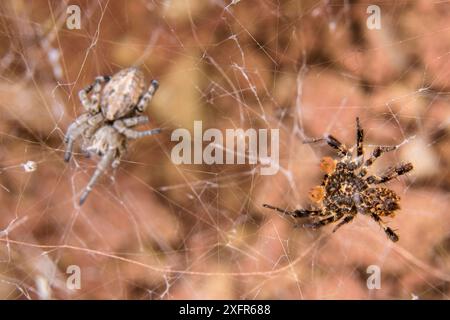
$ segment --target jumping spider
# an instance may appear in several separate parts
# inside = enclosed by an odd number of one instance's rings
[[[341,220],[334,228],[333,232],[345,224],[351,222],[358,213],[370,216],[382,227],[389,239],[395,242],[399,240],[398,235],[383,223],[381,216],[394,216],[396,210],[400,208],[399,204],[400,198],[394,191],[384,187],[377,186],[412,170],[414,166],[410,163],[399,164],[386,170],[381,176],[370,175],[366,177],[368,167],[372,165],[376,159],[384,153],[395,150],[400,146],[377,146],[368,159],[364,162],[363,141],[363,131],[360,125],[359,118],[356,118],[356,158],[352,160],[352,152],[344,145],[331,135],[327,135],[323,138],[314,139],[308,142],[326,141],[328,145],[337,150],[339,160],[337,161],[329,157],[324,157],[321,162],[320,167],[326,173],[320,186],[313,188],[309,194],[312,201],[316,203],[318,208],[287,211],[267,204],[263,206],[291,216],[295,218],[312,217],[316,220],[302,225],[303,227],[316,228]]]
[[[148,123],[148,117],[143,114],[157,89],[159,85],[156,80],[152,80],[148,90],[145,90],[144,74],[138,68],[127,68],[117,73],[113,76],[98,76],[93,83],[79,92],[79,99],[87,112],[78,117],[68,128],[65,137],[66,148],[64,158],[67,163],[70,159],[74,142],[79,137],[83,138],[82,149],[87,156],[93,153],[102,157],[94,173],[80,198],[79,203],[83,204],[97,180],[110,165],[114,168],[119,165],[120,159],[126,150],[128,139],[135,139],[159,133],[161,129],[156,129],[144,131],[136,131],[131,128],[137,125]]]

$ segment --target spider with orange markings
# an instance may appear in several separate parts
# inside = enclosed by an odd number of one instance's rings
[[[324,141],[331,147],[337,150],[338,160],[328,157],[324,157],[319,166],[325,173],[321,185],[312,189],[309,195],[312,201],[316,203],[316,208],[287,211],[280,208],[265,204],[263,206],[296,218],[312,218],[311,222],[303,224],[303,227],[315,229],[340,220],[333,230],[333,233],[342,226],[352,221],[357,213],[367,215],[373,219],[382,227],[388,238],[394,242],[398,241],[399,237],[390,227],[386,226],[381,217],[393,217],[399,208],[400,197],[393,191],[379,185],[387,182],[412,170],[414,166],[410,163],[401,163],[388,169],[380,176],[372,175],[367,176],[368,168],[384,153],[396,150],[401,145],[393,146],[376,146],[370,157],[364,161],[363,140],[363,130],[360,124],[359,118],[356,118],[356,157],[352,157],[352,152],[343,144],[331,135],[327,135],[323,138],[313,139],[306,143]]]

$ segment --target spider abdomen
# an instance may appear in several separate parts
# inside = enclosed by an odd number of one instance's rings
[[[114,75],[104,88],[100,104],[102,112],[107,120],[115,120],[130,114],[134,109],[140,99],[140,95],[144,92],[144,75],[138,68],[129,68],[121,71]]]
[[[400,197],[393,191],[389,189],[381,187],[375,188],[369,188],[363,195],[363,205],[367,211],[375,214],[381,216],[386,216],[393,215],[396,210],[400,209]]]

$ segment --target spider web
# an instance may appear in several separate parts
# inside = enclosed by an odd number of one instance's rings
[[[449,140],[449,1],[309,1],[184,1],[72,1],[1,1],[0,93],[0,297],[6,299],[75,299],[84,298],[163,299],[379,299],[448,299],[450,294]],[[375,174],[398,162],[412,161],[415,171],[388,184],[401,196],[401,211],[388,224],[400,233],[400,242],[392,244],[375,222],[360,216],[334,234],[330,225],[318,231],[294,227],[294,221],[261,207],[264,202],[289,209],[309,207],[308,191],[320,182],[319,159],[335,155],[325,145],[303,145],[303,139],[331,133],[351,148],[355,142],[355,118],[359,116],[365,132],[365,152],[369,154],[375,145],[403,145],[396,151],[382,157],[370,168]],[[68,125],[83,111],[76,94],[98,75],[112,74],[133,64],[143,68],[148,84],[155,77],[162,84],[146,113],[152,118],[147,128],[162,127],[162,134],[133,141],[120,167],[105,174],[81,208],[76,204],[99,159],[75,155],[69,164],[63,163],[63,137]],[[169,136],[176,127],[192,130],[194,120],[203,120],[203,128],[234,129],[239,128],[280,129],[280,170],[275,176],[260,176],[258,165],[174,165],[169,156],[174,145]],[[80,5],[82,21],[80,31],[66,28],[66,8],[72,4]],[[380,5],[382,29],[370,31],[366,26],[368,4]],[[68,266],[80,266],[82,288],[75,290],[67,288]],[[381,289],[367,289],[368,267],[375,265],[381,269]]]

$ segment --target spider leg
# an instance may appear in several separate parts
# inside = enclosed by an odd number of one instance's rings
[[[96,170],[82,194],[79,201],[79,205],[81,206],[85,201],[87,197],[90,193],[91,192],[94,185],[98,179],[103,173],[112,163],[115,157],[117,149],[110,147],[101,160],[98,164]]]
[[[347,148],[347,147],[334,137],[331,135],[326,135],[325,137],[321,138],[316,138],[309,140],[304,141],[304,143],[314,143],[324,141],[331,147],[337,150],[339,156],[342,157],[346,157],[344,156],[350,157],[351,155],[350,151]]]
[[[343,216],[345,214],[341,213],[330,213],[332,214],[328,216],[317,221],[316,221],[309,223],[303,224],[303,227],[307,228],[311,228],[314,229],[319,228],[333,222],[340,220]]]
[[[343,220],[336,225],[333,230],[333,232],[335,232],[341,227],[346,224],[351,222],[354,218],[355,216],[356,215],[353,214],[345,216]]]
[[[353,160],[349,166],[349,169],[354,170],[362,166],[363,165],[364,157],[363,141],[364,137],[364,132],[360,124],[359,117],[357,117],[356,120],[356,129],[357,127],[356,134],[356,158]]]
[[[369,159],[366,160],[363,165],[359,174],[360,177],[364,177],[367,173],[367,168],[371,166],[375,161],[378,158],[383,154],[389,152],[396,150],[399,146],[377,146],[373,151]]]
[[[140,98],[138,103],[136,107],[139,112],[144,112],[151,100],[157,90],[159,86],[159,84],[157,80],[152,80],[152,81],[147,92]]]
[[[100,92],[102,87],[102,83],[106,83],[112,78],[109,76],[100,76],[95,79],[93,83],[87,86],[83,89],[79,91],[79,98],[82,104],[86,110],[92,113],[96,113],[99,112],[99,108]],[[92,91],[91,99],[88,98],[88,94]]]
[[[363,145],[362,145],[364,137],[364,132],[360,124],[359,117],[357,117],[356,120],[356,124],[357,128],[356,135],[357,155],[358,158],[363,156]]]
[[[388,237],[391,241],[396,242],[399,240],[399,236],[390,228],[386,226],[379,216],[372,212],[370,216],[381,226]]]
[[[65,140],[66,146],[64,154],[64,161],[67,162],[69,161],[72,153],[73,147],[73,145],[75,141],[82,132],[87,128],[87,124],[85,122],[84,124],[75,126],[73,127],[70,126],[66,134]]]
[[[283,209],[266,204],[263,204],[263,207],[271,209],[290,216],[297,218],[307,217],[319,215],[321,211],[320,210],[316,210],[300,209],[292,211],[283,210]]]
[[[117,120],[113,123],[113,127],[120,133],[126,136],[127,138],[132,139],[136,139],[151,135],[161,133],[161,128],[149,130],[143,131],[137,131],[129,128],[127,127],[133,125],[133,122],[139,121],[137,120],[132,120],[136,118],[129,118],[128,126],[125,120]],[[142,119],[144,118],[139,118]]]
[[[125,152],[126,150],[126,144],[120,144],[118,148],[118,155],[114,160],[111,165],[114,169],[118,167],[120,165],[121,157]]]
[[[366,180],[369,184],[378,184],[387,182],[412,170],[414,166],[410,163],[403,163],[389,169],[383,174],[379,177],[373,175],[368,177]]]
[[[95,128],[103,119],[103,115],[100,113],[92,117],[88,114],[84,114],[79,117],[68,127],[66,135],[64,140],[67,145],[66,146],[64,157],[64,161],[68,162],[71,156],[74,142],[81,134],[87,130],[90,126]]]
[[[149,120],[147,116],[135,116],[133,117],[122,119],[124,124],[126,127],[130,127],[142,124],[145,124],[149,122]]]
[[[66,144],[65,154],[64,157],[64,161],[69,162],[73,147],[73,144],[75,140],[87,126],[87,121],[89,118],[89,114],[82,114],[82,115],[75,119],[75,120],[68,128],[65,136],[64,141]]]
[[[70,133],[83,124],[89,119],[89,114],[85,114],[87,113],[83,114],[74,120],[69,126],[66,133],[64,140],[65,143],[67,143],[69,139],[70,135]]]

